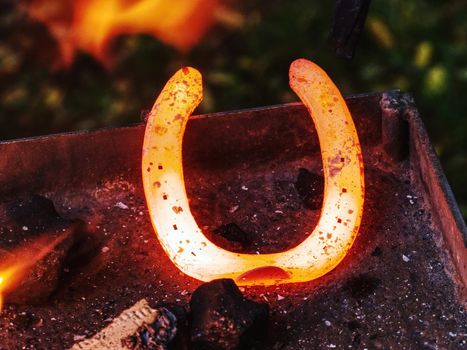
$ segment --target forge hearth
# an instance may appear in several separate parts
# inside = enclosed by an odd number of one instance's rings
[[[361,140],[365,166],[366,194],[363,221],[357,240],[345,260],[332,272],[313,282],[266,287],[241,288],[244,295],[255,301],[269,304],[270,312],[264,344],[265,349],[307,349],[359,347],[364,348],[461,348],[466,345],[467,317],[465,312],[467,276],[466,272],[465,227],[417,113],[408,96],[395,92],[347,98]],[[0,317],[0,349],[35,348],[62,349],[99,332],[124,310],[144,298],[153,306],[187,309],[192,293],[201,283],[183,274],[173,265],[160,247],[149,220],[140,179],[141,150],[144,125],[131,127],[51,136],[0,143],[0,190],[5,212],[9,210],[6,204],[39,195],[51,200],[62,220],[81,220],[95,247],[63,271],[55,291],[39,304],[7,304]],[[319,215],[322,186],[320,154],[316,134],[302,105],[292,104],[194,117],[188,124],[184,146],[185,181],[192,211],[199,225],[211,240],[230,250],[265,253],[276,252],[295,246],[305,238],[305,227],[313,227]],[[7,215],[0,225],[0,248],[8,247],[8,238],[24,225]],[[189,339],[189,330],[179,329]]]

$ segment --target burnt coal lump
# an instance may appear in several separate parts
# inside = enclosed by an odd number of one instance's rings
[[[190,303],[191,312],[190,317],[190,336],[192,348],[197,350],[244,349],[260,348],[267,327],[269,312],[268,306],[246,299],[232,279],[218,279],[202,285],[193,293]]]
[[[311,210],[317,210],[321,208],[323,200],[324,184],[324,179],[322,175],[316,174],[311,172],[305,168],[300,168],[295,185],[295,187],[302,201],[304,207]]]

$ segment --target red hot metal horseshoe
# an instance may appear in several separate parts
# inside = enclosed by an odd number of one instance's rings
[[[187,67],[180,70],[170,79],[157,99],[149,115],[144,139],[142,163],[143,186],[152,223],[162,246],[172,262],[184,273],[199,280],[208,281],[219,278],[232,278],[240,285],[265,285],[308,281],[322,276],[339,264],[353,244],[358,232],[363,210],[364,196],[363,164],[358,136],[350,113],[340,92],[324,71],[315,64],[304,59],[298,59],[291,64],[289,75],[291,88],[296,92],[309,111],[317,130],[321,149],[325,183],[323,205],[319,222],[310,235],[299,245],[284,252],[257,255],[236,253],[220,248],[208,240],[197,225],[191,213],[185,189],[182,162],[182,141],[187,122],[192,112],[202,100],[202,77],[197,70]]]

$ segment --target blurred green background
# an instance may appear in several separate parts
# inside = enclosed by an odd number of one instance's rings
[[[142,110],[150,108],[155,96],[172,73],[182,65],[192,65],[203,71],[205,83],[205,100],[197,112],[209,112],[281,103],[297,100],[288,87],[288,65],[297,57],[310,58],[322,66],[336,82],[344,94],[378,91],[397,88],[412,92],[465,217],[467,212],[467,73],[467,2],[459,0],[444,1],[398,0],[372,2],[364,31],[361,36],[354,59],[350,62],[337,58],[327,44],[334,6],[334,1],[282,0],[261,1],[257,0],[229,2],[232,11],[224,15],[193,50],[185,55],[151,37],[143,35],[119,36],[112,45],[112,67],[108,70],[86,53],[79,53],[71,68],[58,70],[49,67],[59,54],[56,45],[44,25],[33,21],[23,12],[17,10],[14,1],[3,0],[0,6],[0,140],[65,131],[122,125],[139,121]]]

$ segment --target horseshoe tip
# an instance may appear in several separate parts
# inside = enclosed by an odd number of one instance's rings
[[[311,71],[316,72],[325,73],[323,69],[317,64],[310,60],[304,58],[300,58],[295,60],[291,63],[289,71],[290,75],[295,74],[303,74],[304,72]]]
[[[175,73],[174,77],[177,77],[177,79],[182,79],[192,81],[196,83],[202,84],[202,75],[198,69],[188,66],[184,66]]]
[[[300,85],[308,83],[310,79],[310,73],[316,70],[318,66],[312,62],[304,58],[300,58],[293,61],[290,66],[289,71],[289,83],[293,90]]]
[[[182,72],[186,75],[194,73],[196,73],[200,74],[198,70],[196,68],[189,66],[185,66],[178,70]]]
[[[288,70],[292,73],[298,73],[304,71],[302,70],[307,70],[312,69],[318,67],[315,63],[307,59],[303,58],[300,58],[293,61],[290,66],[290,70]]]

